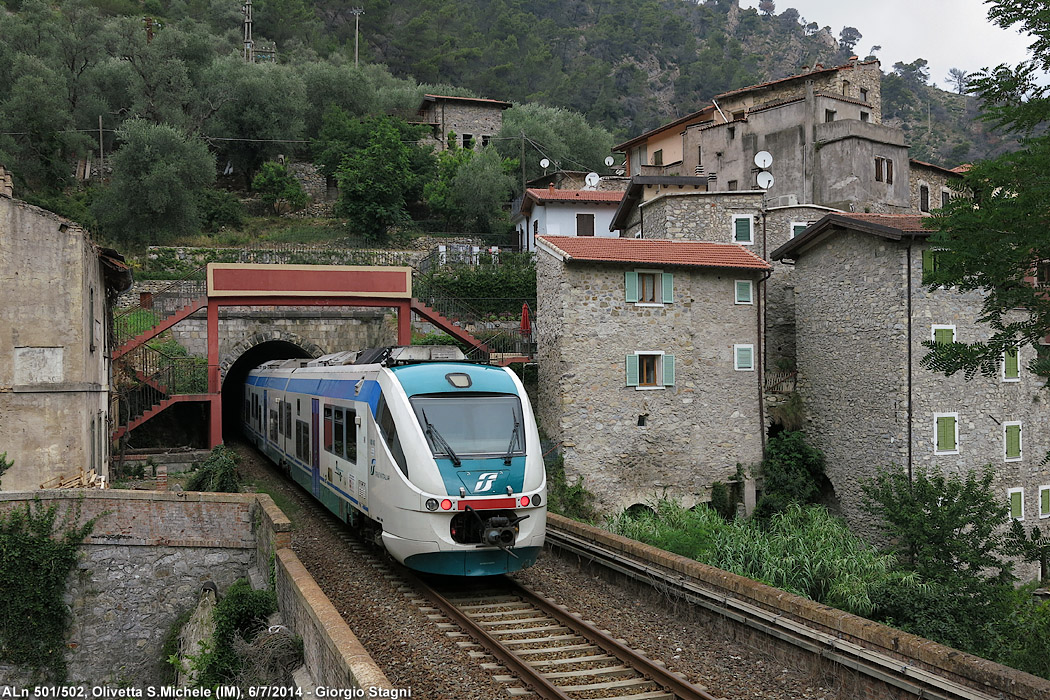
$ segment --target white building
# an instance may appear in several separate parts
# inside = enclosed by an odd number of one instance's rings
[[[619,191],[577,190],[556,189],[552,186],[545,189],[530,188],[526,190],[519,209],[514,216],[513,220],[521,251],[532,251],[536,250],[536,236],[562,236],[620,237],[619,230],[610,230],[611,222],[624,193]]]

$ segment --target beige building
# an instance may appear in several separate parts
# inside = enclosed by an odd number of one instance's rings
[[[561,443],[567,476],[573,480],[579,475],[607,510],[648,503],[662,494],[678,498],[688,506],[707,500],[714,481],[728,482],[741,463],[745,469],[760,461],[763,453],[761,291],[771,266],[743,247],[732,243],[541,236],[538,240],[538,303],[536,329],[539,367],[539,421],[550,438]],[[747,500],[753,503],[753,487]]]
[[[58,484],[59,480],[95,472],[104,476],[108,474],[110,367],[107,348],[109,307],[116,294],[130,285],[130,271],[114,251],[102,251],[91,242],[87,232],[71,221],[12,198],[8,188],[0,197],[0,285],[5,291],[6,302],[0,308],[0,423],[0,449],[14,465],[2,478],[1,488],[6,491],[35,489]]]

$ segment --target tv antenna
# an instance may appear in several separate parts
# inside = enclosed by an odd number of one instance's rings
[[[591,172],[586,175],[585,180],[587,190],[588,189],[595,189],[600,181],[600,176],[595,172]]]

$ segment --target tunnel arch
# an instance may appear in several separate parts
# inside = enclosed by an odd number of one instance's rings
[[[260,364],[277,359],[311,359],[325,354],[324,350],[316,344],[290,333],[276,331],[255,334],[234,346],[219,362],[222,400],[223,439],[240,434],[241,401],[243,394],[242,387],[249,372]]]

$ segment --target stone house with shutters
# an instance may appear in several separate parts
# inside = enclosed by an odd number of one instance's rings
[[[448,139],[450,132],[455,134],[458,146],[468,149],[473,141],[478,147],[487,145],[491,137],[497,135],[502,127],[502,111],[512,107],[512,103],[491,99],[458,97],[426,94],[423,98],[418,110],[418,117],[410,123],[424,124],[432,128],[434,143],[437,150],[441,151],[449,149]]]
[[[830,214],[771,253],[774,260],[794,262],[799,389],[806,406],[808,438],[826,454],[828,474],[847,520],[855,531],[872,534],[870,519],[860,508],[862,482],[884,466],[897,463],[910,471],[936,467],[949,474],[993,465],[1002,501],[1027,528],[1050,517],[1050,466],[1040,464],[1050,449],[1050,403],[1044,380],[1026,368],[1035,353],[1050,350],[1047,346],[1023,347],[1004,355],[998,374],[966,380],[960,373],[949,378],[919,366],[927,351],[922,342],[975,342],[989,337],[987,326],[977,323],[983,295],[941,289],[931,292],[923,286],[923,276],[936,262],[919,215]],[[1038,576],[1038,567],[1017,570],[1023,576]]]
[[[735,476],[738,462],[747,467],[761,460],[764,446],[764,418],[762,414],[762,288],[771,266],[742,246],[731,243],[610,238],[540,236],[537,240],[538,309],[535,330],[538,348],[539,384],[538,417],[547,437],[561,443],[568,478],[582,477],[607,510],[647,503],[666,493],[689,506],[709,499],[712,484]],[[753,482],[745,492],[745,503],[753,506]]]
[[[552,186],[547,188],[527,188],[519,206],[512,219],[518,238],[519,250],[533,252],[536,248],[536,237],[545,235],[567,236],[618,237],[619,231],[611,228],[612,218],[623,196],[623,191],[611,191],[580,189],[556,189]]]

